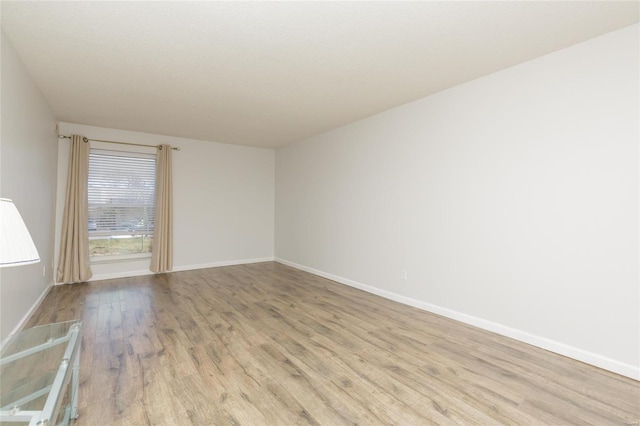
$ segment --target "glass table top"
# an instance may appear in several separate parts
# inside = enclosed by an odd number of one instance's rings
[[[82,324],[79,320],[70,321],[39,326],[24,330],[10,337],[2,343],[0,350],[0,411],[14,413],[19,412],[40,411],[44,410],[49,396],[54,386],[61,367],[67,360],[70,342],[79,345],[71,336],[78,333]]]

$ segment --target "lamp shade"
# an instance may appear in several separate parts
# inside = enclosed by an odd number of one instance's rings
[[[0,268],[4,267],[24,265],[29,264],[36,263],[40,261],[39,255],[28,230],[20,214],[12,201],[8,199],[0,198]]]

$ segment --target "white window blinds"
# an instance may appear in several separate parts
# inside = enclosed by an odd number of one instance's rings
[[[111,237],[121,235],[139,235],[152,236],[154,225],[155,193],[155,155],[92,149],[89,158],[88,197],[89,219],[89,237]]]

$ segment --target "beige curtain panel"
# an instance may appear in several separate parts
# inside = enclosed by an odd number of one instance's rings
[[[156,196],[154,232],[151,263],[150,271],[158,273],[168,272],[172,270],[173,255],[172,226],[172,147],[169,145],[160,145],[157,149],[156,172]]]
[[[89,264],[88,227],[88,192],[89,142],[83,136],[72,135],[71,142],[71,149],[66,191],[58,267],[57,272],[57,282],[64,283],[70,283],[87,281],[92,275]]]

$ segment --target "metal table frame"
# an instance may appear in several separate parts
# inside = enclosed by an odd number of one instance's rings
[[[77,404],[78,396],[81,336],[82,322],[78,321],[70,327],[65,336],[50,340],[44,343],[0,359],[0,366],[4,365],[58,345],[66,344],[66,348],[52,384],[10,403],[0,408],[0,422],[28,422],[29,426],[50,426],[58,416],[66,387],[71,380],[71,398],[70,405],[65,408],[65,414],[63,420],[57,425],[68,425],[70,420],[78,417]],[[41,397],[48,394],[44,407],[41,411],[21,411],[19,407],[24,404]]]

